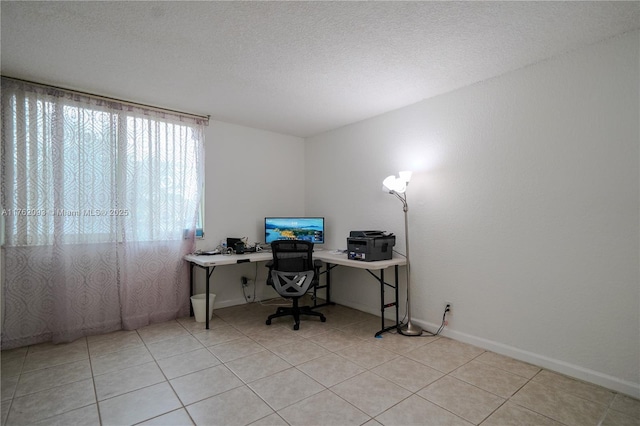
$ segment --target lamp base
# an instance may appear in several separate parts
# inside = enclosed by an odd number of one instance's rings
[[[407,324],[399,328],[399,333],[406,336],[417,336],[421,335],[423,331],[420,327],[416,326],[409,320]]]

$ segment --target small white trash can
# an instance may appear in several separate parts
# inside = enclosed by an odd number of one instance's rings
[[[190,297],[195,317],[196,322],[205,322],[206,320],[205,314],[206,310],[206,294],[197,294]],[[209,293],[209,320],[211,320],[213,312],[213,307],[216,295],[212,293]]]

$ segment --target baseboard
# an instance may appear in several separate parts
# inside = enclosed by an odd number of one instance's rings
[[[375,309],[370,306],[361,304],[357,302],[341,300],[340,298],[336,298],[332,296],[332,302],[341,305],[349,307],[363,312],[369,313],[376,316],[380,316],[380,309]],[[395,309],[391,308],[385,311],[385,318],[392,320],[395,320]],[[399,320],[402,321],[402,318]]]
[[[218,302],[217,300],[215,301],[214,306],[214,312],[215,314],[215,309],[219,309],[238,305],[245,304],[248,302],[243,298],[239,298],[235,299],[231,299]]]
[[[640,398],[640,383],[635,383],[569,363],[493,341],[446,328],[441,332],[443,336],[472,345],[531,364],[574,378],[600,386],[636,398]],[[353,301],[339,300],[332,300],[336,303],[378,316],[380,315],[380,311]],[[412,322],[424,329],[435,332],[441,325],[430,323],[413,318]],[[385,318],[395,319],[395,311],[391,308]]]
[[[256,298],[253,302],[248,302],[243,298],[229,299],[221,301],[220,302],[217,298],[214,304],[214,312],[215,314],[215,309],[219,309],[223,308],[255,302],[259,303],[263,301],[268,300],[279,297],[275,290],[273,295],[256,294]]]
[[[440,334],[444,336],[462,342],[466,343],[531,364],[574,378],[610,389],[611,390],[631,396],[635,398],[640,398],[640,383],[634,383],[625,380],[569,363],[517,348],[497,342],[449,329],[445,328]],[[411,321],[425,329],[432,330],[437,330],[440,325],[417,320],[415,318]]]

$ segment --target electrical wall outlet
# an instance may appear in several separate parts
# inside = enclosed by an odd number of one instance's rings
[[[445,314],[450,315],[454,314],[453,313],[453,306],[452,302],[448,301],[445,301],[444,304],[444,308]]]
[[[247,285],[249,280],[246,277],[242,276],[241,278],[241,282],[243,286],[246,286]]]

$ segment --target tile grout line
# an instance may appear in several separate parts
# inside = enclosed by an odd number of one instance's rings
[[[26,351],[23,357],[22,356],[22,361],[20,365],[20,371],[18,375],[18,379],[16,383],[16,386],[13,392],[12,396],[10,400],[9,407],[7,410],[7,416],[5,420],[4,419],[5,424],[9,424],[10,415],[12,410],[13,404],[16,397],[17,390],[20,383],[20,380],[22,376],[23,372],[24,365],[26,361],[26,357],[29,351],[29,346],[28,346]]]
[[[97,387],[95,381],[95,377],[93,369],[92,357],[91,353],[89,349],[89,343],[87,337],[85,337],[87,347],[87,351],[89,358],[90,369],[92,382],[93,384],[94,395],[96,403],[96,409],[98,413],[98,418],[100,426],[104,425],[103,424],[99,401],[98,402]]]
[[[250,340],[264,348],[267,351],[281,359],[289,364],[291,368],[286,368],[288,369],[292,368],[308,377],[310,379],[317,383],[325,389],[317,393],[308,396],[300,400],[286,406],[280,409],[281,410],[306,400],[313,397],[319,393],[324,391],[328,391],[355,409],[361,412],[370,419],[366,420],[369,421],[375,418],[369,415],[348,401],[345,400],[339,395],[334,392],[328,387],[323,384],[318,382],[312,377],[307,374],[303,371],[297,368],[297,366],[292,364],[285,360],[279,355],[269,348],[268,348],[256,341],[252,337],[245,334],[242,331],[238,330],[240,332],[246,337],[250,339]],[[250,384],[246,382],[236,375],[244,384],[246,386],[268,406],[273,410],[275,414],[281,418],[288,424],[284,418],[279,414],[279,410],[275,410],[268,402],[258,395],[256,393],[249,385]],[[321,345],[318,346],[322,347],[330,353],[340,357],[341,358],[346,359],[333,351],[326,348]],[[270,375],[254,380],[254,381],[273,376],[281,372],[277,372]],[[303,336],[299,337],[314,344],[318,344],[308,339],[310,338]],[[281,328],[284,328],[284,326],[280,325]],[[324,334],[323,332],[319,334]],[[241,359],[246,357],[241,357]],[[232,372],[234,371],[230,369]],[[358,375],[354,376],[355,377]],[[343,382],[338,382],[341,383]],[[264,416],[267,417],[269,416]]]
[[[194,335],[193,331],[176,319],[171,322],[177,322],[189,335],[197,340],[207,352],[220,361],[220,365],[225,366],[235,377],[239,379],[242,384],[241,386],[245,386],[262,401],[281,419],[286,422],[279,413],[279,410],[275,410],[270,404],[254,391],[250,384],[257,380],[270,377],[288,369],[293,368],[300,372],[322,386],[321,392],[328,390],[335,396],[347,403],[351,407],[365,414],[370,419],[374,419],[385,412],[386,412],[414,395],[424,399],[426,399],[417,394],[418,392],[436,382],[444,377],[449,377],[456,380],[459,380],[469,385],[482,390],[505,400],[501,404],[482,419],[478,424],[481,424],[487,421],[491,416],[508,402],[512,403],[536,414],[555,421],[559,421],[530,408],[523,406],[512,401],[512,398],[525,387],[536,380],[534,379],[539,376],[542,372],[547,371],[551,373],[558,374],[540,367],[534,366],[539,370],[531,377],[522,376],[502,368],[502,367],[491,364],[478,359],[480,357],[484,354],[491,352],[483,350],[480,354],[473,357],[461,365],[446,373],[435,369],[444,375],[414,392],[390,380],[391,382],[400,387],[409,391],[411,393],[407,396],[376,416],[372,416],[364,412],[356,406],[345,400],[333,391],[331,388],[320,383],[303,371],[298,368],[302,364],[295,365],[285,359],[277,353],[271,348],[266,347],[254,339],[255,333],[248,335],[240,329],[235,327],[221,317],[218,318],[226,325],[237,331],[241,336],[236,339],[232,339],[228,341],[216,343],[216,344],[208,346],[198,340]],[[212,347],[232,342],[241,338],[245,338],[261,347],[272,355],[279,358],[289,365],[286,369],[268,375],[259,379],[256,379],[251,382],[246,382],[237,375],[234,371],[227,367],[227,363],[235,361],[252,355],[252,354],[243,356],[223,363],[211,350]],[[453,373],[462,367],[472,362],[473,360],[501,371],[526,379],[524,383],[520,386],[509,396],[505,398],[492,392],[488,391],[457,377],[453,376]],[[338,352],[350,347],[363,343],[370,343],[358,335],[349,335],[350,342],[347,346],[336,349],[328,349],[322,345],[314,341],[313,339],[332,330],[336,330],[340,332],[350,334],[344,330],[354,325],[368,321],[365,319],[362,320],[357,320],[352,323],[346,324],[338,324],[339,328],[332,327],[320,333],[307,336],[297,336],[305,341],[319,346],[326,350],[328,354],[334,355],[351,362],[354,362],[349,357],[342,355]],[[142,337],[138,330],[136,330],[136,334],[141,341],[143,346],[150,355],[156,366],[160,371],[165,382],[167,382],[171,388],[175,397],[177,398],[180,403],[180,407],[166,413],[163,413],[148,419],[142,420],[142,422],[146,421],[183,409],[187,412],[189,418],[195,425],[195,422],[189,413],[187,408],[178,395],[164,371],[160,366],[157,358],[151,351],[146,341]],[[20,368],[16,385],[7,410],[7,425],[16,395],[17,390],[24,373],[24,368],[26,364],[26,360],[30,353],[36,353],[39,351],[33,352],[31,346],[27,347],[25,354],[21,358]],[[100,424],[102,424],[102,414],[100,409],[100,405],[98,400],[93,363],[94,357],[89,350],[89,341],[86,336],[85,339],[84,345],[87,351],[89,364],[93,386],[94,396]],[[611,411],[619,412],[611,408],[616,398],[620,393],[613,391],[609,389],[603,388],[610,392],[612,396],[606,405],[598,424],[601,424],[605,419],[610,410]],[[589,398],[581,396],[573,392],[562,390],[563,389],[552,385],[552,383],[538,383],[542,386],[560,391],[589,402],[594,402]],[[357,363],[355,364],[364,369],[364,371],[344,380],[332,385],[332,387],[358,376],[366,372],[368,372],[384,379],[389,380],[372,371],[379,366],[367,367]],[[389,351],[395,355],[395,360],[399,357],[404,357],[412,361],[412,358],[407,358],[406,353],[418,348],[413,348],[408,351],[404,351],[401,353]],[[427,400],[431,403],[460,418],[464,418],[431,401]],[[201,349],[199,348],[176,354],[177,355],[183,355]],[[439,339],[438,338],[417,347],[422,347],[433,343]],[[298,403],[314,396],[316,393],[296,402]],[[86,407],[85,405],[68,411],[66,413]],[[418,361],[414,360],[420,364],[432,368],[428,365]],[[271,415],[270,413],[268,415],[254,421],[257,421],[261,420]],[[155,384],[139,388],[143,389],[155,385]],[[131,391],[123,393],[123,395],[140,389],[136,389]],[[158,341],[169,340],[173,337],[166,338]],[[294,403],[280,409],[281,410],[288,407],[296,403]],[[51,416],[39,421],[48,419],[56,416]],[[49,367],[44,367],[43,370],[48,368],[55,367],[51,366]],[[589,384],[589,383],[578,380],[579,382]],[[286,329],[284,325],[279,326]],[[316,358],[312,359],[305,362],[309,362]],[[236,318],[235,314],[234,316],[229,318]],[[394,360],[392,359],[387,362],[391,362]],[[116,350],[115,352],[120,352],[120,350]],[[194,374],[192,372],[187,374]],[[117,395],[113,397],[120,396],[121,395]]]
[[[230,368],[226,366],[226,362],[221,361],[224,366],[233,374],[255,395],[269,407],[273,412],[254,421],[253,423],[257,422],[261,420],[274,414],[276,415],[286,423],[289,424],[278,412],[279,411],[275,409],[250,386],[249,385],[250,382],[246,382],[241,378]],[[291,369],[296,367],[280,357],[280,356],[258,342],[251,337],[247,335],[243,332],[232,325],[232,327],[240,333],[251,341],[258,345],[262,347],[267,351],[271,353],[289,364]],[[232,362],[240,359],[245,358],[252,355],[245,355],[247,356],[236,358],[227,362]],[[259,379],[253,380],[255,381],[278,374],[280,372],[277,372]],[[211,352],[208,348],[212,347],[210,346],[206,348]],[[234,340],[239,340],[238,338]],[[226,323],[226,321],[222,320],[223,321]],[[224,343],[219,344],[225,344]],[[217,345],[212,345],[213,346]]]
[[[414,393],[417,397],[421,398],[430,403],[433,404],[459,418],[466,422],[474,424],[471,420],[467,419],[434,401],[432,401],[417,394],[428,387],[445,377],[449,377],[467,384],[473,387],[482,391],[487,392],[491,394],[500,398],[505,399],[498,407],[486,416],[477,424],[479,425],[492,415],[493,413],[508,401],[508,399],[503,398],[477,386],[471,383],[469,383],[454,376],[450,375],[459,368],[469,363],[487,351],[484,351],[479,354],[461,365],[446,373],[434,367],[429,366],[429,368],[432,368],[444,374],[443,376],[437,379],[431,383],[426,385]],[[415,361],[421,363],[419,361]]]
[[[187,409],[182,400],[178,395],[175,389],[166,375],[159,364],[156,358],[149,348],[147,344],[138,331],[139,330],[135,330],[144,346],[147,350],[152,358],[157,367],[165,379],[166,383],[168,384],[177,400],[181,403],[181,408],[185,411],[188,417],[195,426],[196,423]],[[168,412],[159,414],[159,415],[143,420],[137,423],[142,423],[180,409],[180,408]],[[188,330],[177,320],[173,320],[189,333],[190,337],[194,335]]]
[[[221,320],[232,327],[240,333],[246,338],[264,349],[264,351],[268,352],[289,364],[289,367],[285,369],[255,380],[251,382],[246,382],[240,377],[230,368],[225,365],[229,362],[233,362],[250,356],[254,354],[247,355],[225,362],[221,361],[223,365],[237,377],[247,388],[270,408],[274,412],[254,421],[256,422],[270,416],[274,414],[276,415],[286,423],[289,424],[281,415],[279,411],[284,409],[295,404],[303,401],[316,395],[317,393],[309,396],[286,406],[281,408],[280,410],[277,410],[272,406],[258,394],[255,391],[250,385],[250,383],[270,377],[290,369],[294,369],[300,372],[324,388],[323,390],[331,390],[325,386],[306,374],[300,370],[294,365],[289,362],[276,353],[271,349],[263,345],[257,341],[251,336],[246,334],[242,330],[238,329],[221,318]],[[216,344],[219,345],[235,341],[240,339],[234,339],[226,342],[221,342]],[[211,352],[209,348],[216,345],[213,345],[205,347]],[[308,340],[305,336],[299,336],[304,339]],[[371,416],[368,417],[372,418]]]
[[[406,397],[397,402],[380,413],[375,416],[370,415],[349,401],[346,400],[332,390],[332,388],[338,385],[361,375],[365,373],[370,373],[374,375],[383,379],[388,380],[372,371],[373,369],[378,367],[379,365],[370,368],[363,366],[344,356],[337,352],[350,347],[358,344],[367,342],[367,341],[356,336],[352,336],[360,341],[356,343],[352,344],[340,348],[335,350],[328,349],[320,344],[320,346],[327,350],[332,354],[347,361],[354,363],[365,370],[362,372],[338,382],[329,387],[325,386],[321,384],[328,391],[355,409],[361,412],[370,419],[363,423],[364,424],[372,420],[377,421],[376,418],[377,417],[415,395],[420,397],[417,393],[407,389],[398,384],[390,382],[406,390],[411,393]],[[363,320],[361,321],[357,321],[353,323],[346,326],[347,327],[358,324],[362,322],[363,323],[368,320]],[[297,366],[294,366],[296,369],[309,377],[315,381],[315,379],[307,374],[303,371],[298,369]],[[389,351],[396,355],[394,359],[398,357],[403,355],[395,352]],[[312,343],[317,344],[308,338],[303,336],[301,336]],[[342,332],[343,329],[333,328],[331,329],[337,330]],[[312,397],[313,395],[303,399],[304,400]],[[433,342],[428,342],[424,344],[426,345]],[[310,336],[311,337],[318,336],[316,335]],[[456,417],[461,418],[457,414]],[[451,414],[455,415],[454,413]]]
[[[510,402],[513,404],[516,402],[511,402],[511,398],[515,395],[531,381],[539,372],[530,378],[524,377],[526,380],[524,384],[519,387],[507,398],[505,398],[505,401],[501,404],[494,410],[485,417],[482,421],[477,424],[481,425],[501,408]],[[516,374],[500,368],[496,367],[502,371],[505,371],[520,377],[523,377]],[[473,359],[476,359],[481,356],[481,354],[479,356]],[[488,351],[483,352],[483,354],[489,352]],[[481,360],[477,362],[482,362]],[[523,407],[527,409],[529,408]],[[541,415],[543,414],[537,413]],[[516,405],[521,406],[517,404],[516,404]],[[482,363],[488,365],[488,364]]]
[[[80,382],[80,381],[89,380],[88,378],[81,379],[60,385],[56,385],[48,388],[42,389],[20,396],[16,396],[17,386],[20,382],[20,380],[24,374],[23,369],[29,350],[32,345],[27,346],[27,352],[24,357],[18,382],[14,391],[14,394],[11,400],[9,411],[13,405],[14,400],[19,398],[28,397],[33,395],[60,387]],[[36,369],[27,372],[26,374],[43,370],[54,368],[73,363],[83,361],[83,359],[66,362]],[[89,404],[50,416],[44,417],[36,421],[40,422],[52,418],[77,410],[93,405]],[[85,335],[85,337],[80,338],[85,340],[85,344],[87,347],[87,361],[89,361],[94,391],[94,396],[96,396],[95,384],[93,381],[93,374],[91,367],[90,354],[88,350],[88,341]],[[96,408],[99,412],[97,405],[97,396],[96,399]],[[7,412],[7,421],[10,419]]]

